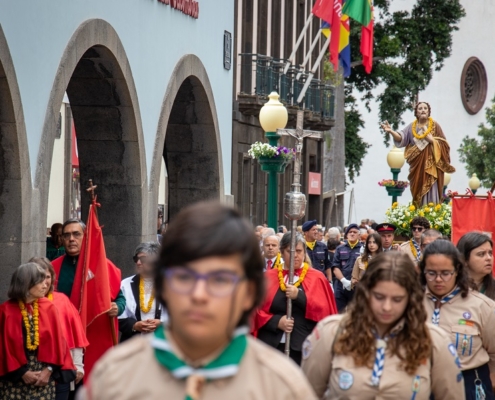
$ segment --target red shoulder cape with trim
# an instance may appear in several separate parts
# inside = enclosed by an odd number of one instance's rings
[[[80,348],[86,348],[89,344],[86,334],[79,315],[76,309],[69,299],[65,294],[58,292],[53,292],[53,303],[56,307],[59,313],[60,318],[62,322],[62,327],[69,349]]]
[[[332,315],[337,313],[337,309],[334,296],[324,275],[320,272],[310,267],[302,283],[302,286],[306,294],[307,300],[306,311],[305,315],[307,319],[318,322],[327,316]],[[257,311],[254,317],[253,330],[254,334],[270,320],[274,316],[269,311],[276,293],[279,289],[278,269],[270,269],[265,274],[265,279],[267,291],[264,303]]]
[[[39,338],[40,344],[37,351],[37,357],[38,361],[58,366],[65,370],[77,370],[73,364],[69,348],[65,339],[56,307],[46,298],[38,299],[39,309]],[[9,300],[0,305],[0,376],[3,376],[18,369],[27,364],[24,340],[22,315],[17,301]]]

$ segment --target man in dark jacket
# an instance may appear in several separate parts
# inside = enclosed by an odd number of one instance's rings
[[[345,312],[347,305],[353,297],[353,292],[351,289],[351,277],[354,264],[356,260],[360,255],[362,245],[359,240],[359,229],[358,225],[353,223],[348,226],[345,232],[346,241],[336,249],[333,261],[332,267],[335,278],[334,294],[339,313]]]
[[[316,219],[311,221],[308,221],[303,224],[302,229],[306,242],[306,247],[307,253],[311,261],[313,268],[318,270],[325,274],[330,283],[332,279],[331,264],[328,257],[328,250],[325,244],[317,241],[318,230]]]

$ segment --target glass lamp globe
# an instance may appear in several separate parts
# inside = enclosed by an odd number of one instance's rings
[[[279,100],[279,96],[276,92],[272,92],[269,96],[269,101],[261,108],[259,116],[259,120],[262,127],[265,132],[276,132],[277,129],[284,129],[288,121],[288,113],[286,108]]]
[[[393,169],[401,169],[403,166],[405,162],[404,154],[401,150],[394,146],[387,155],[387,162],[390,168]]]

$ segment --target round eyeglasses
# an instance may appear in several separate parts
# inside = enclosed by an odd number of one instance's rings
[[[206,290],[209,295],[216,297],[225,297],[231,295],[239,283],[247,278],[245,276],[241,277],[236,274],[236,273],[228,271],[216,271],[205,274],[201,274],[185,267],[173,267],[165,270],[163,273],[168,285],[174,292],[187,295],[192,293],[196,285],[199,280],[205,280]]]
[[[441,276],[440,277],[444,282],[448,282],[456,272],[457,271],[442,271],[438,273],[434,271],[425,271],[424,273],[427,281],[432,282],[436,280],[437,276]]]

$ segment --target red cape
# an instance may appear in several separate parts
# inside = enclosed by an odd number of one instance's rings
[[[334,296],[324,275],[320,272],[310,267],[302,283],[302,286],[306,294],[307,300],[306,311],[305,315],[307,319],[317,322],[329,315],[337,314],[337,308],[335,302]],[[264,304],[257,311],[254,317],[254,332],[256,332],[268,322],[274,316],[269,311],[276,293],[279,289],[278,269],[272,269],[265,272],[265,278],[267,290]]]
[[[39,299],[39,336],[40,344],[37,351],[37,357],[38,361],[58,366],[65,370],[77,370],[73,364],[69,348],[65,339],[56,307],[47,298]],[[0,377],[18,369],[27,364],[24,341],[22,316],[17,301],[9,300],[0,305]]]
[[[82,325],[80,317],[76,309],[69,299],[65,294],[57,292],[53,292],[53,303],[57,309],[62,323],[62,328],[67,342],[70,349],[79,348],[86,348],[89,344],[85,331]]]

